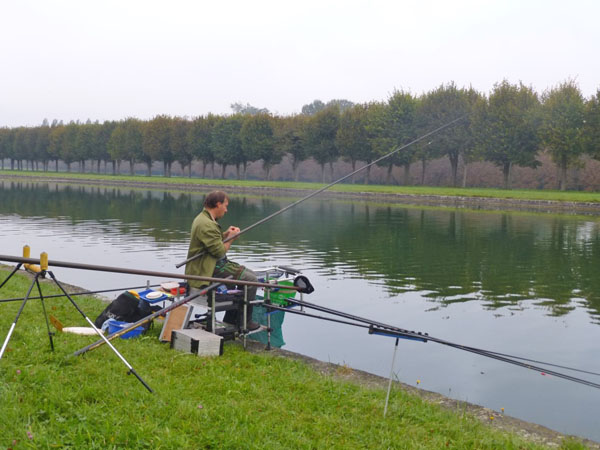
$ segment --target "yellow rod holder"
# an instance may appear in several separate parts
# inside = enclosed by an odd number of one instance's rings
[[[46,252],[42,252],[40,255],[40,264],[41,268],[43,271],[47,271],[48,269],[48,255]]]
[[[37,273],[41,271],[40,267],[36,265],[32,264],[25,263],[23,264],[25,269],[31,272]],[[30,258],[30,247],[26,244],[23,248],[23,257],[26,258]]]

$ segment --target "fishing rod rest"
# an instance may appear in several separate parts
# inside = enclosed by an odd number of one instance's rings
[[[402,332],[379,328],[372,325],[369,328],[368,333],[373,335],[388,336],[386,337],[399,338],[417,341],[425,343],[428,341],[427,337],[429,336],[428,333],[417,332],[413,331],[406,331],[414,335],[423,336],[422,338],[410,335],[410,336]]]

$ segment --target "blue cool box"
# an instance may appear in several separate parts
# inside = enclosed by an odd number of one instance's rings
[[[118,321],[112,319],[109,323],[109,334],[111,334],[121,330],[131,325],[131,323]],[[121,339],[127,339],[135,337],[141,335],[144,327],[140,326],[120,336]]]

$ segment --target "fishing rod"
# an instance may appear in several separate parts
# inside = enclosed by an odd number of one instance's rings
[[[347,313],[307,302],[290,298],[286,301],[308,308],[311,308],[322,312],[358,322],[363,322],[358,324],[325,317],[308,314],[301,311],[296,311],[288,308],[284,308],[273,305],[268,305],[268,308],[280,310],[319,319],[351,325],[369,329],[369,334],[373,334],[386,335],[392,337],[406,338],[423,342],[430,341],[453,348],[477,354],[486,357],[518,366],[545,374],[554,376],[581,384],[600,389],[600,384],[549,369],[539,366],[520,361],[521,360],[534,361],[501,353],[455,343],[431,336],[427,333],[411,331],[361,317],[352,315]],[[594,375],[600,375],[596,373],[548,363],[544,363],[537,361],[537,363],[561,367],[570,370],[582,372]]]
[[[225,278],[207,277],[200,276],[165,272],[134,269],[110,266],[96,265],[52,260],[48,260],[48,265],[51,266],[77,269],[86,270],[128,274],[159,277],[201,281],[206,281],[210,283],[230,284],[272,288],[273,284],[241,280],[234,280]],[[8,255],[0,255],[0,261],[4,261],[31,264],[40,264],[40,259],[19,257]],[[300,286],[286,286],[286,290],[288,289],[302,292],[304,288]]]
[[[92,291],[87,291],[75,293],[69,293],[69,295],[73,296],[90,295],[109,292],[121,291],[125,291],[146,288],[161,286],[157,284],[149,285],[145,284],[147,285],[123,288],[113,289],[108,289]],[[42,296],[34,297],[29,297],[30,300],[37,299],[57,298],[66,296],[63,294],[55,294],[41,297]],[[17,298],[5,299],[0,299],[0,303],[7,302],[18,301],[24,299],[21,297]]]
[[[374,165],[408,147],[418,142],[449,127],[465,117],[464,115],[437,128],[402,146],[398,147],[392,151],[370,163],[365,165],[342,177],[298,200],[273,213],[233,235],[228,236],[222,243],[226,243],[232,240],[275,217],[280,214],[305,201],[317,195],[335,185],[349,178],[365,169]],[[202,256],[205,252],[200,252],[188,258],[184,261],[174,267],[178,268]]]

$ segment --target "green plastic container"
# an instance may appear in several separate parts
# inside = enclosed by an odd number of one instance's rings
[[[286,307],[290,305],[289,299],[293,299],[296,295],[296,291],[294,290],[280,288],[276,291],[271,291],[269,296],[270,300],[273,304]],[[277,282],[277,286],[293,286],[293,281],[282,281],[278,283]]]

